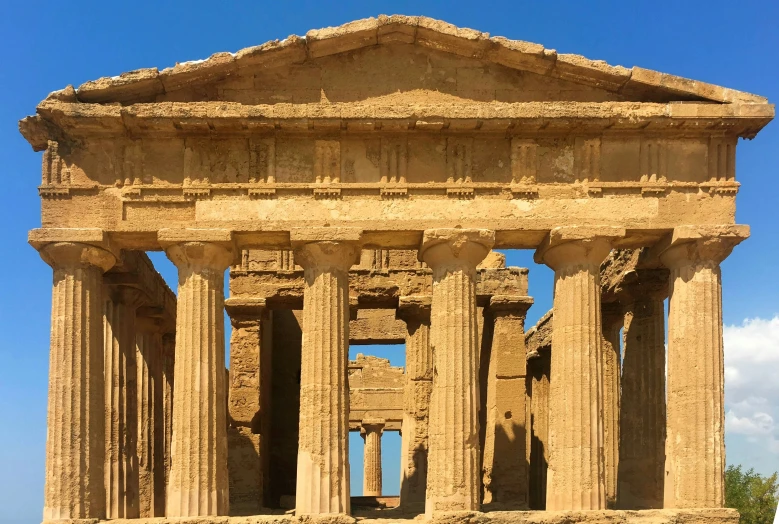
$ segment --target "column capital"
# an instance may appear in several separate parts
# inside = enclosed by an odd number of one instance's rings
[[[61,269],[85,267],[95,267],[104,272],[111,268],[116,262],[116,257],[110,251],[93,245],[75,242],[54,242],[43,245],[39,248],[39,253],[42,259],[54,269]]]
[[[165,250],[166,254],[173,264],[180,270],[188,269],[197,271],[210,270],[220,272],[225,271],[233,261],[233,251],[229,248],[219,243],[203,242],[196,242],[194,241],[171,244],[167,246]]]
[[[231,319],[246,318],[255,318],[259,319],[267,310],[266,299],[258,297],[230,297],[225,300],[225,309]]]
[[[534,302],[532,297],[520,295],[494,295],[490,298],[489,307],[489,311],[494,314],[522,317],[524,318],[529,308]]]
[[[427,230],[424,232],[418,258],[434,269],[451,265],[463,265],[473,269],[488,255],[495,242],[495,232],[487,229],[468,229],[443,228]]]
[[[430,316],[432,297],[431,295],[409,295],[399,297],[398,307],[396,311],[396,317],[406,321],[413,320],[429,320]]]
[[[359,262],[362,239],[362,230],[354,228],[297,228],[290,231],[290,239],[294,252],[294,262],[305,269],[322,268],[332,268],[343,271],[348,271],[351,266]]]
[[[681,226],[676,228],[656,246],[655,250],[663,264],[671,269],[699,262],[719,264],[728,256],[736,245],[749,237],[750,231],[749,226],[743,225],[715,225],[713,226]]]
[[[599,265],[605,258],[611,249],[614,241],[626,237],[626,230],[623,228],[607,226],[565,226],[552,229],[535,251],[534,260],[538,263],[543,263],[555,270],[574,264],[580,264],[586,262]]]
[[[602,321],[602,330],[604,333],[623,324],[624,322],[623,306],[618,302],[610,302],[608,303],[602,303],[601,307]]]
[[[386,424],[385,419],[377,418],[367,418],[362,420],[360,427],[360,434],[364,437],[368,433],[374,432],[383,433],[384,428]]]

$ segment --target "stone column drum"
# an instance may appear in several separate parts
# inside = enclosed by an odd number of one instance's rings
[[[536,253],[536,261],[545,263],[555,270],[554,304],[549,409],[549,463],[547,477],[547,511],[606,509],[603,410],[603,361],[599,266],[611,249],[610,239],[625,235],[624,229],[605,227],[564,227],[554,229]]]
[[[384,420],[366,420],[362,422],[361,431],[361,435],[364,441],[364,473],[363,496],[382,496],[382,473],[381,450],[381,441],[384,425]]]
[[[670,271],[670,290],[668,341],[667,428],[664,494],[664,508],[697,508],[722,507],[724,503],[724,377],[720,262],[728,256],[734,246],[748,236],[748,226],[699,227],[686,226],[675,229],[665,250],[660,253],[661,261]]]
[[[425,511],[429,518],[437,511],[476,510],[480,509],[480,483],[478,351],[475,285],[476,266],[486,257],[495,241],[495,231],[476,229],[436,229],[425,231],[419,257],[433,269],[433,290],[431,308],[431,338],[434,374],[430,405],[429,430],[428,478]]]
[[[339,513],[346,514],[350,512],[350,492],[348,456],[348,433],[349,395],[347,373],[349,334],[349,291],[348,272],[351,266],[359,261],[361,232],[357,230],[329,229],[292,230],[291,235],[296,263],[303,267],[305,283],[303,314],[299,438],[296,489],[296,515]]]
[[[528,509],[529,469],[527,447],[528,438],[527,365],[524,326],[526,312],[533,302],[532,298],[525,296],[495,295],[490,298],[489,311],[494,323],[487,386],[487,426],[483,459],[484,503],[497,503],[501,509]]]
[[[224,334],[224,272],[233,259],[232,250],[223,244],[198,241],[185,241],[168,245],[166,252],[171,261],[177,266],[179,275],[176,328],[176,345],[171,454],[171,462],[166,497],[166,517],[228,515],[228,504],[226,390]]]
[[[620,351],[620,332],[624,324],[621,306],[617,303],[603,304],[601,309],[602,317],[603,383],[604,464],[605,470],[604,481],[607,507],[613,509],[616,505],[620,435],[620,380],[621,362]]]
[[[427,481],[429,404],[432,387],[433,368],[430,341],[430,311],[431,297],[428,295],[400,296],[397,316],[405,321],[407,326],[406,347],[406,381],[404,393],[404,408],[401,443],[401,473],[400,504],[408,512],[424,511]]]
[[[102,316],[103,288],[102,275],[117,261],[112,254],[98,247],[79,243],[57,242],[40,248],[41,257],[53,268],[51,332],[47,424],[46,460],[43,520],[105,518],[104,459],[104,393]]]
[[[665,453],[666,407],[665,324],[664,299],[667,294],[668,271],[664,269],[638,269],[636,273],[636,281],[624,285],[621,300],[625,305],[624,338],[624,352],[620,422],[619,468],[617,498],[617,508],[622,509],[650,509],[663,507],[663,485]]]

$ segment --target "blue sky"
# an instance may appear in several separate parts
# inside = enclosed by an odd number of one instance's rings
[[[4,87],[0,108],[0,157],[4,162],[0,198],[1,247],[0,274],[5,276],[0,307],[3,330],[0,334],[0,523],[39,522],[42,505],[51,271],[26,243],[27,230],[40,225],[37,185],[40,179],[40,158],[19,135],[16,123],[52,90],[143,67],[168,67],[176,62],[204,58],[218,51],[234,51],[270,40],[383,13],[421,14],[498,35],[540,43],[546,47],[626,66],[637,65],[767,96],[773,102],[779,100],[779,70],[776,59],[779,48],[779,3],[772,1],[713,1],[525,2],[372,2],[366,1],[298,2],[42,2],[30,0],[4,3],[0,9],[0,82]],[[741,141],[737,154],[737,179],[744,183],[738,197],[738,222],[752,225],[752,235],[722,266],[726,351],[728,460],[766,472],[779,470],[779,285],[774,262],[779,256],[778,203],[779,125],[770,124],[754,141]],[[530,326],[551,306],[551,271],[532,263],[531,252],[511,252],[509,264],[530,266],[530,291],[537,301],[528,316]],[[396,466],[387,467],[385,486],[396,486],[399,475]],[[393,437],[386,440],[386,456],[399,453]],[[355,464],[362,451],[360,438],[353,440]],[[353,484],[361,486],[361,479],[355,474]],[[171,279],[170,266],[162,274]]]

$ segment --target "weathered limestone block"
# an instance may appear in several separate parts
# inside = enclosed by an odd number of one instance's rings
[[[262,393],[261,358],[263,351],[271,348],[263,348],[263,317],[265,313],[265,301],[261,299],[248,300],[226,299],[226,309],[231,318],[232,328],[230,344],[230,367],[228,405],[230,426],[228,430],[228,464],[230,511],[231,515],[250,515],[259,513],[263,505],[264,491],[261,442],[261,397]]]
[[[532,298],[525,296],[496,295],[491,298],[488,313],[493,322],[492,343],[488,365],[485,445],[482,462],[485,504],[492,503],[498,505],[503,509],[528,509],[528,488],[527,419],[528,407],[526,385],[527,373],[524,334],[524,321],[527,310],[532,304]]]
[[[670,291],[668,340],[667,428],[664,497],[664,508],[694,508],[721,507],[724,503],[724,377],[720,262],[728,256],[733,247],[749,235],[746,226],[710,227],[696,228],[684,225],[675,229],[660,256],[663,263],[670,271]]]
[[[171,451],[173,424],[173,403],[174,381],[175,355],[175,333],[167,333],[163,336],[162,343],[162,368],[163,378],[162,382],[163,396],[163,434],[164,442],[163,446],[164,452],[164,486],[167,487],[168,483],[171,464]]]
[[[106,394],[105,452],[106,506],[107,518],[136,518],[140,516],[140,481],[138,440],[139,436],[139,420],[138,357],[136,345],[136,311],[145,299],[139,290],[124,286],[108,286],[104,310],[104,329]]]
[[[426,295],[400,297],[397,316],[405,321],[407,329],[406,342],[406,380],[404,392],[404,409],[401,445],[401,474],[400,505],[409,513],[424,510],[427,482],[428,460],[428,442],[429,408],[433,374],[432,348],[430,342],[430,311],[431,297]]]
[[[480,490],[479,471],[480,461],[478,407],[479,386],[475,278],[476,267],[488,254],[495,241],[495,233],[489,230],[471,229],[438,229],[425,231],[419,257],[433,269],[433,292],[431,306],[431,339],[434,371],[428,432],[429,449],[428,460],[428,478],[425,510],[428,517],[439,511],[476,510],[480,507]]]
[[[553,346],[551,365],[549,414],[549,462],[547,482],[547,510],[606,509],[603,418],[603,367],[600,295],[601,291],[599,266],[611,249],[611,240],[623,236],[626,232],[618,228],[604,227],[573,227],[555,228],[536,253],[536,261],[545,263],[555,270]]]
[[[224,356],[224,272],[233,259],[232,251],[223,244],[191,240],[177,242],[179,235],[171,234],[173,242],[166,242],[166,253],[179,270],[176,335],[176,348],[171,462],[166,499],[166,516],[173,517],[226,515],[228,511],[226,384]]]
[[[619,435],[620,425],[620,375],[621,371],[620,360],[620,333],[623,323],[623,315],[618,304],[604,304],[601,309],[602,317],[603,382],[603,416],[604,460],[606,507],[613,509],[616,505],[617,489],[617,479],[620,439]]]
[[[530,434],[528,450],[529,474],[529,509],[542,510],[546,508],[547,475],[549,456],[548,436],[550,369],[551,354],[549,348],[528,356],[528,381],[530,385],[530,415],[529,422]]]
[[[380,419],[366,419],[362,424],[360,433],[364,441],[364,455],[363,496],[382,496],[382,472],[381,449],[381,441],[384,425],[384,421]]]
[[[350,513],[348,446],[349,391],[346,372],[348,354],[349,326],[349,268],[359,260],[361,231],[355,230],[308,229],[292,231],[291,237],[295,248],[295,261],[304,268],[306,287],[304,296],[299,445],[297,469],[296,514]]]
[[[105,518],[104,456],[104,387],[102,315],[103,293],[102,274],[115,263],[115,257],[107,251],[87,244],[57,242],[40,248],[41,257],[53,268],[51,333],[47,425],[46,461],[43,520],[95,518]]]
[[[664,269],[640,269],[635,272],[634,282],[624,285],[621,301],[625,303],[624,340],[624,356],[622,372],[622,393],[620,409],[620,447],[617,504],[618,509],[650,509],[663,507],[666,415],[665,386],[665,328],[664,301],[668,287],[668,271]]]

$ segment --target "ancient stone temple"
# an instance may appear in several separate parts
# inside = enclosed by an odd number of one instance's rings
[[[144,69],[52,92],[19,127],[35,151],[43,151],[41,228],[30,231],[29,240],[53,270],[48,426],[43,521],[85,524],[105,520],[185,523],[352,522],[354,517],[447,520],[473,516],[503,522],[570,522],[737,523],[739,514],[723,507],[724,441],[721,263],[750,230],[735,223],[737,139],[752,138],[774,117],[774,108],[762,97],[640,68],[628,69],[419,17],[381,16],[164,69]],[[499,249],[529,249],[555,272],[553,310],[525,335],[529,269],[507,267]],[[390,432],[401,432],[399,489],[382,482],[382,437]],[[349,431],[364,438],[364,497],[350,498]],[[365,355],[349,361],[349,345],[405,343],[405,367]],[[164,251],[179,271],[175,296],[154,270],[145,251]],[[224,311],[232,326],[227,370]]]

